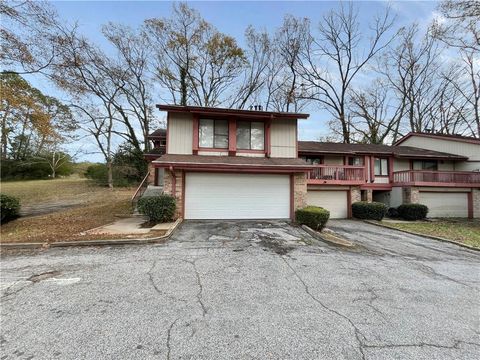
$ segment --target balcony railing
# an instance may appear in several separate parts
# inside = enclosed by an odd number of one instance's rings
[[[407,170],[405,171],[400,171],[394,172],[394,183],[398,183],[414,185],[441,186],[465,186],[480,185],[480,172],[456,171],[437,171],[415,170]]]
[[[315,165],[315,168],[308,173],[307,179],[308,183],[313,184],[361,184],[365,183],[365,168],[362,166],[320,165]]]

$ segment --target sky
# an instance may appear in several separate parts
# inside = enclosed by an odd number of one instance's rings
[[[252,25],[257,29],[264,29],[271,33],[280,26],[285,15],[289,14],[299,17],[306,17],[310,18],[312,25],[318,24],[322,16],[330,10],[340,7],[340,2],[330,1],[188,1],[188,5],[199,11],[203,18],[212,24],[220,31],[236,38],[241,47],[244,43],[244,32],[248,25]],[[52,5],[56,8],[61,18],[70,23],[78,22],[81,31],[92,40],[104,49],[108,49],[109,45],[103,37],[100,31],[102,25],[108,22],[117,22],[135,27],[140,26],[145,19],[156,17],[169,17],[173,3],[168,1],[51,1]],[[415,21],[419,23],[420,27],[426,27],[436,15],[437,2],[431,1],[398,1],[394,2],[378,1],[353,1],[359,13],[360,28],[366,31],[375,13],[382,12],[389,3],[396,18],[396,28],[407,25]],[[311,114],[310,119],[300,121],[299,130],[299,140],[317,140],[321,137],[329,134],[327,123],[331,116],[316,105],[312,105],[304,111]],[[26,78],[46,94],[57,96],[61,94],[45,80],[34,75]],[[102,161],[101,155],[92,154],[88,151],[89,155],[81,155],[78,160]],[[93,144],[83,139],[83,143],[69,145],[73,148],[81,146],[87,148],[92,148]],[[166,115],[158,113],[158,117],[162,118]]]

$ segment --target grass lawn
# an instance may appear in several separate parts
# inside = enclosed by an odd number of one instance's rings
[[[32,206],[41,205],[46,202],[67,201],[82,199],[80,203],[70,208],[44,215],[20,218],[2,225],[0,229],[1,235],[1,242],[51,242],[67,240],[86,240],[96,237],[89,235],[85,235],[81,232],[115,221],[117,215],[127,215],[131,213],[130,199],[135,189],[127,188],[116,189],[112,191],[107,188],[94,185],[88,180],[77,177],[62,179],[7,182],[1,184],[1,192],[7,194],[19,197],[22,205]]]
[[[471,220],[463,219],[441,219],[441,220],[429,222],[400,222],[402,223],[388,222],[386,225],[403,230],[411,231],[423,234],[440,237],[465,244],[475,247],[480,248],[480,220],[476,219]]]

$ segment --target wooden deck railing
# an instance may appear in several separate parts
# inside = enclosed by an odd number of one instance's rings
[[[365,168],[362,166],[336,165],[315,165],[315,168],[308,173],[307,178],[307,182],[313,184],[361,184],[365,182]]]
[[[456,171],[438,171],[416,170],[406,170],[404,171],[398,171],[393,173],[394,177],[394,183],[416,184],[421,185],[429,184],[430,185],[444,185],[448,186],[461,185],[480,185],[480,172]]]
[[[148,186],[148,178],[150,174],[149,172],[148,172],[136,190],[131,199],[132,204],[135,205],[136,201],[140,198],[145,191]]]

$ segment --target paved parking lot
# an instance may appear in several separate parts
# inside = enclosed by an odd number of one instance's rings
[[[1,359],[179,359],[252,359],[477,359],[480,355],[479,325],[480,254],[457,246],[381,228],[355,221],[330,221],[330,227],[359,245],[353,249],[343,249],[319,242],[300,229],[281,222],[185,222],[165,244],[117,247],[52,249],[48,251],[5,255],[2,260]]]

